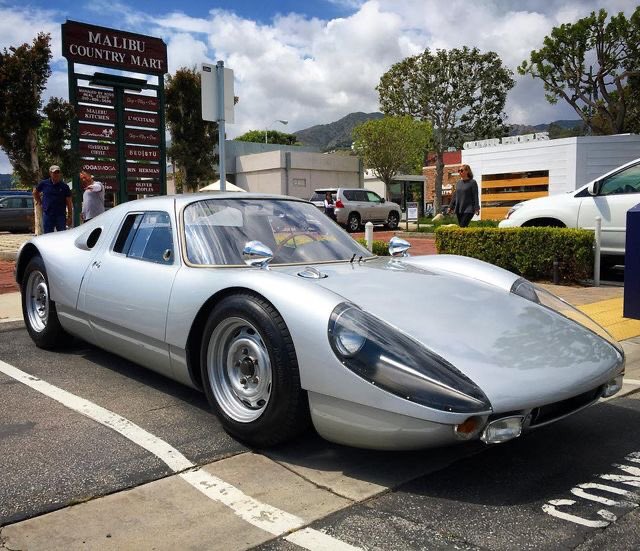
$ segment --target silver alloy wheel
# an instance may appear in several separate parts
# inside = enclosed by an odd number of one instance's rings
[[[348,219],[348,224],[349,228],[352,232],[356,232],[359,228],[360,224],[360,221],[357,215],[353,214],[351,214]]]
[[[49,299],[47,282],[42,273],[38,270],[34,270],[29,274],[25,290],[25,304],[28,321],[31,328],[37,332],[41,332],[46,328],[49,314]]]
[[[388,219],[387,226],[391,229],[395,229],[398,227],[399,223],[399,218],[398,214],[394,211],[393,211],[389,214]]]
[[[231,317],[218,324],[211,334],[207,351],[207,370],[212,392],[221,410],[236,422],[249,423],[258,419],[266,408],[271,394],[272,380],[272,370],[268,351],[259,333],[253,325],[243,318]]]

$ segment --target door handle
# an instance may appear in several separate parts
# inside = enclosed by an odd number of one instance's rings
[[[101,264],[101,262],[99,261],[94,261],[92,264],[93,267],[100,268]]]

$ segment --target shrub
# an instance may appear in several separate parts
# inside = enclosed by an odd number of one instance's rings
[[[374,240],[372,243],[372,254],[379,256],[389,256],[388,243],[378,240]],[[362,245],[366,248],[366,241],[363,237],[356,240]]]
[[[576,281],[587,278],[592,273],[594,234],[589,230],[543,227],[507,228],[471,228],[443,227],[436,230],[436,245],[438,253],[463,255],[480,259],[531,279],[553,279],[553,261],[557,260],[560,279],[566,281]]]

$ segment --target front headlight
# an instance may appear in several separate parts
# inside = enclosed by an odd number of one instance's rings
[[[364,379],[385,390],[404,399],[439,410],[466,413],[482,413],[491,411],[489,400],[473,382],[448,362],[421,344],[370,314],[349,303],[342,303],[335,308],[330,318],[328,330],[329,340],[333,351],[346,367]]]
[[[524,205],[524,202],[520,202],[512,206],[508,211],[505,217],[505,219],[509,219],[510,217],[513,213]]]

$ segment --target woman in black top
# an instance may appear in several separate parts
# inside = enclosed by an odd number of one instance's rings
[[[473,174],[469,166],[465,164],[460,167],[459,172],[461,179],[457,182],[449,208],[450,213],[455,213],[460,227],[467,227],[474,215],[480,213],[477,182],[473,178]]]

